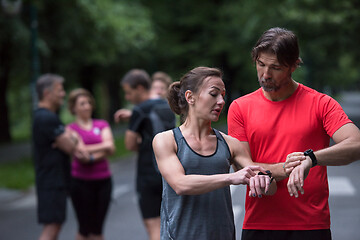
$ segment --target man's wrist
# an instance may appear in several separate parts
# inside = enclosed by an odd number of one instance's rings
[[[305,151],[304,154],[304,155],[309,157],[311,161],[311,167],[313,167],[317,165],[318,163],[317,164],[317,159],[312,149],[309,149]]]
[[[305,157],[307,158],[303,161],[301,162],[303,162],[307,165],[305,166],[310,169],[312,166],[312,161],[310,157],[308,156]]]
[[[79,141],[77,135],[75,133],[71,133],[70,137],[73,142],[75,146],[77,145]]]

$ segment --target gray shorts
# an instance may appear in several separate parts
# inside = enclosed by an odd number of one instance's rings
[[[66,207],[68,192],[66,189],[53,189],[49,190],[39,189],[37,191],[37,202],[38,222],[42,224],[47,224],[56,223],[61,224],[65,221],[66,215]]]

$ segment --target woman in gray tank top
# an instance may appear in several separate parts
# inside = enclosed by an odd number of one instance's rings
[[[250,195],[260,197],[264,194],[273,194],[276,190],[276,184],[270,184],[270,178],[266,175],[257,175],[257,171],[266,172],[263,168],[254,165],[248,152],[243,150],[237,139],[228,136],[211,127],[211,121],[217,121],[224,104],[225,87],[222,78],[221,70],[204,67],[198,67],[185,74],[180,81],[172,84],[169,89],[168,98],[171,109],[177,114],[182,115],[184,121],[181,126],[172,130],[163,132],[156,135],[153,141],[153,146],[158,166],[163,178],[163,196],[161,210],[161,239],[200,240],[235,240],[235,229],[230,190],[229,185],[248,184],[251,190]],[[238,170],[230,174],[230,167],[233,163]]]

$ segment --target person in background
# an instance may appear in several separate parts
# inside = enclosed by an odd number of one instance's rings
[[[172,82],[172,80],[170,76],[164,72],[160,71],[153,73],[151,83],[150,94],[149,98],[151,99],[155,99],[159,98],[166,99],[167,90]],[[121,121],[129,121],[129,118],[130,120],[132,114],[132,110],[126,109],[123,108],[116,111],[114,115],[114,121],[117,123]]]
[[[235,240],[235,234],[234,219],[229,185],[250,185],[252,197],[262,198],[265,194],[274,194],[276,190],[276,185],[274,180],[269,192],[271,177],[264,175],[257,175],[257,170],[265,173],[265,169],[254,165],[248,152],[236,139],[226,135],[211,127],[211,122],[217,121],[224,105],[225,87],[221,71],[215,68],[199,67],[193,69],[183,76],[180,81],[172,84],[169,89],[168,98],[171,108],[177,115],[184,114],[185,122],[179,127],[157,134],[152,142],[159,169],[163,177],[163,198],[161,208],[161,240],[178,239],[196,240],[200,239],[215,240]],[[234,164],[239,170],[230,174],[230,167]],[[261,199],[254,199],[255,202]]]
[[[170,76],[164,72],[160,71],[156,72],[152,75],[152,81],[150,91],[150,98],[161,98],[166,99],[166,97],[168,89],[172,82],[172,80]]]
[[[104,223],[111,199],[112,187],[112,181],[109,163],[107,157],[113,154],[115,150],[113,137],[111,129],[107,121],[100,119],[93,119],[92,115],[95,108],[95,101],[91,93],[85,89],[79,88],[71,91],[68,100],[68,106],[69,110],[75,117],[75,121],[66,127],[77,133],[84,143],[85,149],[88,154],[89,158],[79,158],[75,156],[72,161],[71,174],[72,178],[70,192],[78,223],[78,232],[75,240],[103,240],[103,229]]]
[[[293,240],[308,239],[327,240],[331,239],[329,206],[328,202],[329,192],[326,165],[342,165],[347,164],[360,158],[360,134],[359,130],[346,115],[340,105],[332,98],[295,81],[292,77],[292,73],[297,69],[301,62],[297,37],[293,32],[286,29],[276,27],[265,31],[257,42],[252,51],[252,57],[256,66],[258,81],[261,88],[252,93],[241,97],[233,101],[228,112],[228,133],[239,140],[244,148],[250,153],[254,162],[262,167],[267,163],[275,163],[270,170],[274,176],[290,175],[289,179],[277,181],[277,193],[260,201],[246,197],[246,209],[242,235],[243,240],[267,239],[272,240]],[[334,140],[335,144],[329,148],[330,137]]]
[[[64,78],[56,74],[47,73],[39,77],[36,84],[36,89],[39,102],[38,107],[33,114],[32,137],[35,173],[35,180],[37,200],[37,208],[38,222],[44,226],[38,240],[54,240],[58,239],[61,228],[66,218],[66,203],[70,178],[70,155],[75,154],[80,157],[86,157],[86,152],[81,149],[81,142],[75,134],[65,128],[57,113],[62,105],[66,94],[63,87]]]
[[[175,117],[165,100],[161,98],[151,99],[150,94],[151,80],[149,76],[144,70],[138,69],[132,69],[121,79],[121,84],[125,94],[125,99],[135,105],[132,112],[128,127],[125,133],[125,145],[127,149],[138,153],[137,162],[136,185],[139,206],[146,229],[150,240],[156,240],[160,239],[160,212],[162,189],[162,180],[157,168],[152,147],[152,141],[154,134],[154,126],[150,116],[153,110],[160,106],[166,106],[169,111],[163,111],[163,113],[169,112],[166,117],[174,120],[171,128],[175,127]],[[115,121],[118,115],[115,113]]]

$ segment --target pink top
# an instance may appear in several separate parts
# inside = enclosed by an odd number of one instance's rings
[[[86,180],[102,179],[107,178],[111,176],[108,160],[105,158],[97,161],[92,164],[86,163],[82,163],[74,156],[72,163],[72,168],[71,173],[73,177]],[[77,132],[81,137],[85,145],[101,143],[102,141],[101,135],[101,131],[105,128],[109,126],[108,122],[104,120],[93,119],[93,124],[91,130],[86,130],[82,128],[77,124],[75,122],[68,125],[68,127]]]

